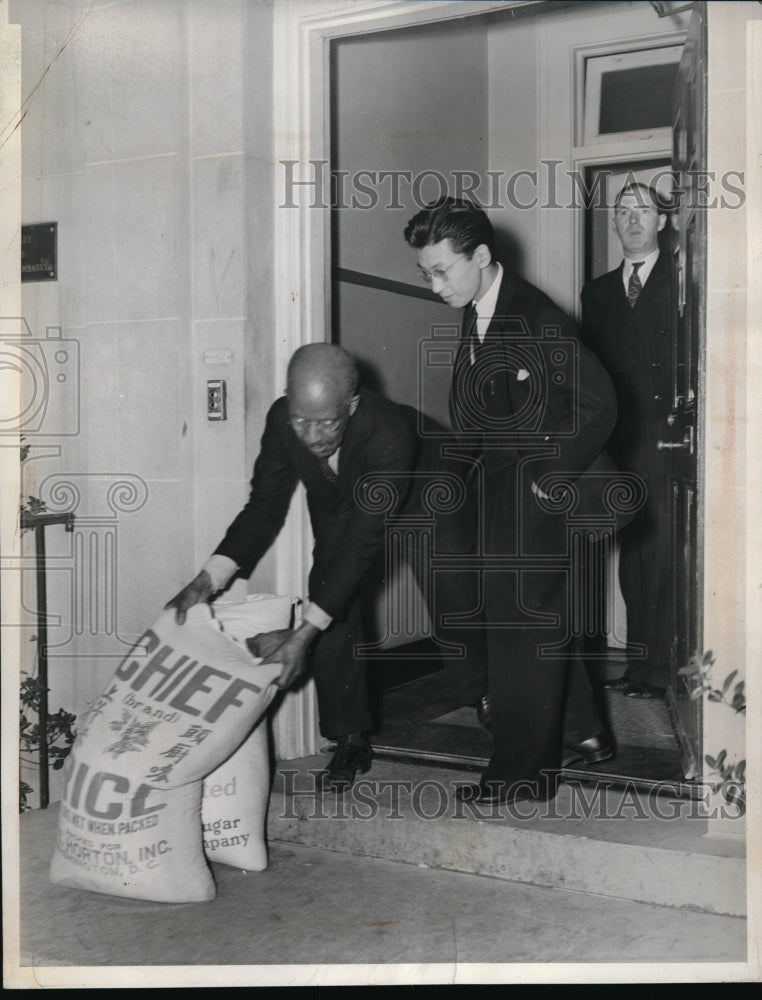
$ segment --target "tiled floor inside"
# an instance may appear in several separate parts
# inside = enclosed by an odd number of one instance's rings
[[[491,751],[491,737],[480,726],[474,709],[459,705],[450,692],[441,664],[436,659],[405,662],[403,653],[395,670],[380,669],[376,679],[380,707],[378,727],[372,738],[376,755],[381,759],[427,760],[448,766],[454,763],[478,772],[487,764]],[[660,781],[678,783],[683,780],[682,762],[666,703],[663,699],[644,700],[625,698],[621,693],[605,690],[602,685],[608,678],[620,676],[624,663],[613,660],[601,663],[589,671],[602,716],[606,720],[616,746],[616,757],[597,765],[586,765],[583,773],[573,769],[575,774],[604,776],[609,780],[638,778],[649,784]]]

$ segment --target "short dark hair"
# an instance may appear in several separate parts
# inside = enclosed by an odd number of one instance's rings
[[[413,249],[421,249],[427,246],[437,244],[446,239],[450,240],[456,252],[471,257],[479,245],[485,244],[493,255],[494,234],[492,226],[485,212],[467,200],[445,197],[424,207],[409,221],[404,231],[404,239]]]
[[[615,198],[613,207],[616,209],[620,204],[623,197],[628,194],[634,194],[638,197],[642,197],[638,194],[638,189],[645,193],[659,214],[668,214],[673,210],[673,205],[671,197],[663,195],[654,187],[645,183],[637,181],[630,181],[623,186],[618,193]]]

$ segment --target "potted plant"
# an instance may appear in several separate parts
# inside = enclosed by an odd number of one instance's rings
[[[712,675],[716,662],[712,651],[694,654],[687,665],[679,670],[678,674],[685,677],[690,686],[690,698],[695,699],[705,696],[709,702],[727,705],[734,713],[746,715],[745,681],[738,678],[739,673],[737,669],[730,672],[718,687],[713,681]],[[731,759],[727,748],[722,748],[717,753],[705,754],[705,761],[711,770],[719,776],[719,790],[725,800],[736,803],[745,811],[745,778],[746,758]]]
[[[35,647],[34,663],[30,674],[22,668],[21,673],[19,715],[19,726],[20,760],[22,764],[34,765],[38,763],[43,739],[47,750],[47,759],[55,771],[61,768],[76,737],[76,716],[62,708],[54,713],[48,713],[45,733],[41,732],[39,718],[41,698],[46,690],[36,674],[39,661],[39,649]],[[29,525],[35,517],[46,512],[47,508],[44,501],[32,495],[20,496],[20,521],[22,533],[30,529]],[[20,777],[19,788],[19,811],[23,812],[30,807],[30,798],[34,790],[24,779]],[[21,463],[26,460],[30,447],[21,437]],[[38,638],[34,634],[29,641],[36,643]]]

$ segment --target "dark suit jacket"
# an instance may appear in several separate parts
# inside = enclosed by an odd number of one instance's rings
[[[473,366],[469,363],[468,344],[462,341],[455,363],[451,393],[451,411],[456,412],[459,429],[474,437],[477,451],[483,449],[485,472],[513,465],[539,451],[541,455],[531,460],[531,474],[536,483],[547,473],[562,473],[572,480],[596,460],[616,421],[616,399],[610,378],[595,356],[582,346],[574,323],[545,293],[505,269],[495,313]]]
[[[339,493],[323,475],[318,460],[299,440],[288,424],[287,398],[279,398],[270,409],[254,469],[249,500],[228,529],[216,552],[234,560],[248,577],[281,530],[298,481],[305,485],[312,526],[317,540],[323,519],[343,521],[342,541],[316,580],[312,580],[309,598],[334,618],[341,613],[383,545],[387,516],[402,505],[409,482],[408,472],[414,467],[418,444],[407,413],[400,406],[362,389],[360,404],[348,423],[339,454]],[[372,502],[361,504],[354,489],[363,476],[373,474],[375,483],[386,473],[397,497],[390,505],[383,500],[375,511]]]
[[[667,417],[671,409],[672,319],[671,279],[667,254],[662,250],[634,308],[628,305],[622,277],[623,264],[587,284],[582,291],[582,338],[603,363],[612,379],[618,397],[619,417],[607,447],[620,467],[650,478],[666,475],[666,453],[657,449],[655,442],[667,432]]]

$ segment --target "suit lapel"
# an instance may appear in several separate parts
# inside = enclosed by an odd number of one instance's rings
[[[605,275],[606,287],[607,293],[615,307],[623,313],[625,309],[631,310],[627,299],[627,295],[624,286],[623,274],[624,262],[622,261],[618,267],[613,271]]]
[[[668,261],[664,252],[660,252],[659,256],[640,295],[636,309],[640,307],[647,308],[662,298],[665,290],[669,288],[669,274]]]
[[[533,353],[538,349],[527,326],[526,320],[517,302],[518,286],[514,276],[505,271],[494,314],[487,331],[484,342],[491,350],[497,373],[496,383],[502,382],[503,401],[500,406],[502,418],[524,411],[530,393],[537,389],[531,377],[520,377],[525,371],[528,376],[533,366],[524,352]]]
[[[612,328],[617,329],[617,353],[625,352],[638,337],[636,317],[642,308],[642,301],[650,281],[650,277],[643,289],[638,303],[634,309],[629,305],[623,279],[624,261],[614,270],[605,275],[606,300],[603,305],[603,310],[609,313]]]
[[[360,402],[355,412],[349,419],[339,452],[338,473],[341,480],[348,475],[353,475],[352,471],[368,437],[373,423],[370,404],[365,391],[360,389]]]
[[[469,340],[472,323],[476,323],[476,314],[471,304],[464,311],[462,316],[458,348],[457,348],[450,388],[449,401],[449,415],[452,428],[458,430],[462,425],[462,402],[460,397],[466,370],[470,363],[470,345]]]

